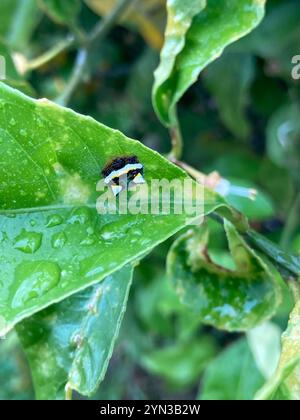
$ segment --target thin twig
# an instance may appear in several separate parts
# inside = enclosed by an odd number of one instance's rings
[[[95,27],[87,37],[83,45],[78,52],[70,79],[61,95],[57,98],[56,102],[62,105],[66,106],[72,97],[78,86],[83,80],[86,74],[88,67],[95,45],[102,41],[127,9],[135,0],[120,0],[110,14],[103,18]]]
[[[103,40],[111,29],[116,23],[124,13],[130,5],[137,0],[119,0],[116,6],[111,13],[106,16],[103,20],[99,22],[88,37],[88,43],[92,44]]]
[[[73,69],[72,74],[63,92],[56,100],[57,103],[61,105],[66,106],[69,102],[71,98],[77,87],[82,81],[87,69],[88,59],[89,54],[87,49],[83,48],[78,51]]]
[[[62,52],[70,48],[74,43],[75,39],[72,35],[66,38],[68,39],[63,40],[56,45],[52,48],[38,57],[28,62],[26,69],[26,72],[34,70],[46,64],[52,60],[58,55]]]

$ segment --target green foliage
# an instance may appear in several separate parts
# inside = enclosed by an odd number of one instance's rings
[[[300,372],[299,337],[299,309],[300,305],[299,300],[293,311],[292,311],[287,329],[282,336],[282,351],[277,371],[275,373],[272,377],[257,394],[256,399],[263,400],[299,400],[300,396],[299,377]]]
[[[241,339],[232,345],[218,356],[208,367],[204,375],[200,390],[199,398],[203,400],[251,400],[264,381],[263,377],[260,373],[255,363],[253,356],[245,339]]]
[[[30,362],[36,393],[37,399],[64,399],[65,391],[69,389],[77,391],[84,395],[90,395],[96,391],[99,384],[103,379],[111,356],[125,310],[132,279],[132,267],[125,267],[100,283],[80,292],[60,303],[52,306],[19,324],[17,329],[21,342]]]
[[[281,301],[280,275],[248,246],[230,223],[226,223],[225,227],[234,269],[229,269],[225,266],[214,262],[208,254],[208,236],[206,230],[190,231],[178,239],[172,247],[168,257],[168,271],[182,302],[193,309],[203,322],[219,328],[231,331],[248,330],[273,315]]]
[[[170,346],[157,350],[145,355],[142,360],[142,364],[152,373],[158,375],[163,378],[172,386],[177,388],[183,387],[187,387],[196,383],[204,368],[214,355],[216,353],[213,341],[208,337],[203,337],[200,339],[196,339],[189,341],[181,342],[176,345]]]
[[[5,179],[1,192],[2,210],[0,216],[3,226],[1,247],[5,248],[6,257],[4,293],[0,297],[0,314],[4,317],[7,331],[24,318],[88,286],[96,283],[128,262],[137,259],[191,221],[191,216],[185,213],[178,215],[125,214],[118,217],[113,214],[106,214],[100,217],[96,210],[96,204],[99,194],[96,190],[102,167],[116,155],[137,155],[146,168],[145,178],[149,181],[153,178],[185,179],[185,173],[162,157],[116,131],[103,126],[89,118],[81,116],[46,101],[34,101],[2,85],[0,89],[2,95],[0,116],[2,141],[1,145],[3,163],[0,171]],[[204,213],[212,211],[222,203],[222,198],[206,190]],[[18,200],[14,197],[18,191]]]
[[[155,74],[155,82],[153,94],[153,103],[158,116],[165,125],[172,125],[175,117],[175,106],[185,92],[197,79],[201,70],[218,57],[225,47],[251,31],[262,19],[264,12],[264,0],[227,0],[220,2],[216,0],[211,0],[202,12],[204,2],[192,2],[198,5],[198,10],[195,6],[190,9],[186,7],[186,2],[179,2],[184,7],[172,9],[173,3],[178,3],[170,1],[168,29],[165,46],[163,50],[161,63]],[[178,50],[173,48],[174,36],[178,44]],[[191,19],[194,15],[195,17],[191,25]],[[183,21],[177,28],[177,23]]]

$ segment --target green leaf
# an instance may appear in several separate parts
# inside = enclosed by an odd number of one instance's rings
[[[219,355],[209,366],[206,370],[200,390],[199,399],[204,400],[252,400],[256,392],[262,385],[264,380],[256,365],[248,345],[246,339],[242,339],[233,344]]]
[[[142,357],[142,365],[150,372],[163,378],[171,385],[177,388],[184,388],[192,385],[198,380],[200,375],[209,361],[211,360],[215,353],[215,346],[213,341],[208,337],[202,337],[202,338],[190,340],[186,342],[182,342],[153,351],[147,354]]]
[[[81,6],[81,2],[78,0],[70,0],[66,1],[56,0],[38,0],[40,6],[51,19],[60,24],[74,23],[78,14],[79,14]]]
[[[0,198],[0,233],[1,264],[3,279],[0,284],[0,315],[5,318],[6,326],[1,333],[12,328],[16,323],[40,310],[96,283],[126,264],[139,258],[182,228],[194,220],[189,213],[176,214],[171,210],[169,214],[98,214],[96,207],[100,194],[96,191],[103,167],[113,158],[122,155],[136,155],[144,166],[146,182],[150,183],[152,179],[185,180],[187,176],[183,171],[140,143],[127,138],[119,132],[104,126],[90,118],[79,115],[45,100],[35,101],[0,83],[0,177],[1,181]],[[227,204],[219,195],[204,189],[204,214]],[[175,206],[171,195],[171,209]]]
[[[206,0],[192,0],[188,1],[176,0],[167,0],[167,8],[168,18],[165,33],[165,38],[164,45],[161,51],[160,59],[160,63],[155,73],[155,83],[153,91],[153,99],[154,107],[159,117],[161,118],[158,102],[160,99],[159,97],[165,93],[159,90],[163,90],[163,86],[171,78],[175,68],[177,59],[185,48],[186,42],[186,35],[192,24],[193,18],[206,7]]]
[[[226,221],[225,225],[229,246],[235,269],[231,269],[215,264],[209,255],[207,248],[208,240],[208,234],[202,230],[191,230],[179,238],[172,247],[167,259],[168,272],[182,302],[193,309],[196,314],[200,316],[203,323],[209,324],[221,329],[232,331],[246,330],[252,328],[274,314],[281,300],[281,279],[278,273],[261,257],[256,254],[245,242],[230,223]]]
[[[274,375],[257,394],[256,399],[261,400],[300,400],[300,342],[299,338],[300,302],[299,300],[291,314],[287,329],[282,336],[282,351],[277,371]]]
[[[204,80],[206,85],[217,104],[221,119],[227,128],[237,137],[243,139],[248,138],[251,133],[251,127],[246,115],[246,108],[248,104],[249,96],[249,91],[255,75],[255,62],[253,57],[248,54],[241,54],[229,53],[224,55],[210,66],[206,69]]]
[[[247,332],[247,337],[249,346],[251,350],[257,366],[264,378],[269,379],[273,375],[276,370],[280,356],[281,348],[281,344],[280,340],[281,334],[281,329],[277,325],[270,322],[266,322]]]
[[[64,398],[65,387],[75,390],[84,395],[90,395],[94,393],[101,382],[104,378],[125,311],[132,279],[132,268],[128,265],[102,282],[75,295],[58,304],[52,306],[19,324],[17,330],[31,366],[36,395],[38,399],[59,399]]]
[[[39,18],[39,12],[36,4],[36,0],[1,0],[0,9],[0,34],[12,49],[22,50],[26,47],[31,37],[32,33],[38,22]]]
[[[169,14],[168,31],[165,46],[162,52],[162,61],[155,74],[155,82],[153,92],[153,102],[157,115],[166,126],[173,125],[176,112],[176,105],[185,92],[197,79],[201,71],[211,62],[221,55],[225,47],[245,35],[258,25],[264,14],[264,0],[225,0],[221,2],[217,0],[210,0],[203,11],[203,2],[198,1],[199,11],[191,22],[192,13],[182,22],[184,30],[179,25],[179,30],[171,38],[168,33],[173,31],[174,26],[177,30],[177,21],[181,19],[183,10],[188,10],[187,5],[191,2],[183,1],[174,3],[178,7],[178,3],[183,7],[170,9]],[[180,40],[178,50],[174,46],[174,36]],[[197,10],[193,8],[193,13]]]

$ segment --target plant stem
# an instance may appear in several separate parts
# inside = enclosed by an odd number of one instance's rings
[[[60,42],[52,48],[38,57],[28,62],[26,69],[26,72],[34,70],[46,64],[62,52],[71,47],[74,43],[75,39],[73,36],[69,36],[67,39]]]
[[[282,235],[280,243],[281,247],[285,250],[288,250],[290,247],[292,238],[295,231],[299,225],[300,221],[300,216],[299,218],[300,210],[300,190],[296,193],[296,197],[291,207]]]
[[[85,48],[83,48],[78,51],[75,62],[72,72],[71,76],[63,92],[56,100],[57,103],[61,105],[66,106],[69,102],[73,95],[77,87],[82,81],[84,76],[87,69],[88,57],[88,50]]]
[[[91,32],[78,52],[70,79],[61,95],[57,98],[56,102],[62,105],[66,106],[69,102],[77,88],[84,78],[88,69],[88,65],[93,52],[93,47],[104,39],[129,6],[134,0],[119,0],[119,1],[113,10],[97,24]]]
[[[106,36],[111,29],[125,12],[131,3],[132,3],[136,0],[119,0],[117,4],[113,10],[101,21],[97,24],[88,37],[88,42],[91,44],[102,41]]]
[[[177,109],[173,109],[173,114],[171,120],[171,125],[169,130],[171,138],[172,146],[171,153],[170,151],[169,158],[172,160],[180,160],[182,156],[183,150],[183,140],[180,125],[178,119],[177,113]]]
[[[199,171],[193,167],[182,161],[180,161],[170,156],[169,158],[171,162],[175,164],[181,168],[186,172],[193,178],[198,182],[204,184],[205,182],[206,175]]]

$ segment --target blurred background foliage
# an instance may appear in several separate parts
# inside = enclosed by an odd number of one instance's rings
[[[300,231],[299,220],[290,220],[291,209],[300,190],[300,99],[299,82],[292,79],[292,57],[300,53],[300,2],[296,0],[268,0],[266,16],[260,26],[249,35],[226,49],[222,57],[208,67],[180,103],[179,112],[185,143],[183,160],[204,172],[216,171],[236,184],[258,188],[258,200],[252,201],[234,196],[228,198],[231,203],[249,217],[252,226],[264,235],[281,244],[289,251],[300,253]],[[165,260],[172,241],[167,241],[141,262],[135,273],[135,279],[120,337],[105,380],[94,398],[121,399],[199,398],[208,399],[252,399],[266,377],[260,352],[254,351],[256,335],[231,334],[203,325],[188,308],[181,305],[165,274]],[[156,118],[151,102],[153,71],[157,67],[166,16],[164,0],[144,0],[126,14],[94,53],[89,73],[69,104],[76,111],[89,115],[162,153],[169,151],[169,133]],[[57,98],[69,79],[76,53],[75,49],[64,50],[44,65],[34,68],[34,59],[66,39],[71,29],[80,37],[80,28],[87,30],[95,25],[100,17],[110,10],[114,2],[93,0],[60,2],[53,0],[0,0],[0,54],[7,57],[8,83],[36,97]],[[0,343],[0,399],[31,399],[33,394],[28,367],[15,335],[11,335]],[[292,302],[287,292],[286,299],[272,323],[266,324],[263,336],[271,338],[267,344],[269,358],[277,358],[278,347],[274,344],[286,326]],[[226,239],[222,229],[214,221],[209,221],[211,236],[211,252],[219,262],[227,250]],[[23,70],[26,81],[19,73]]]

